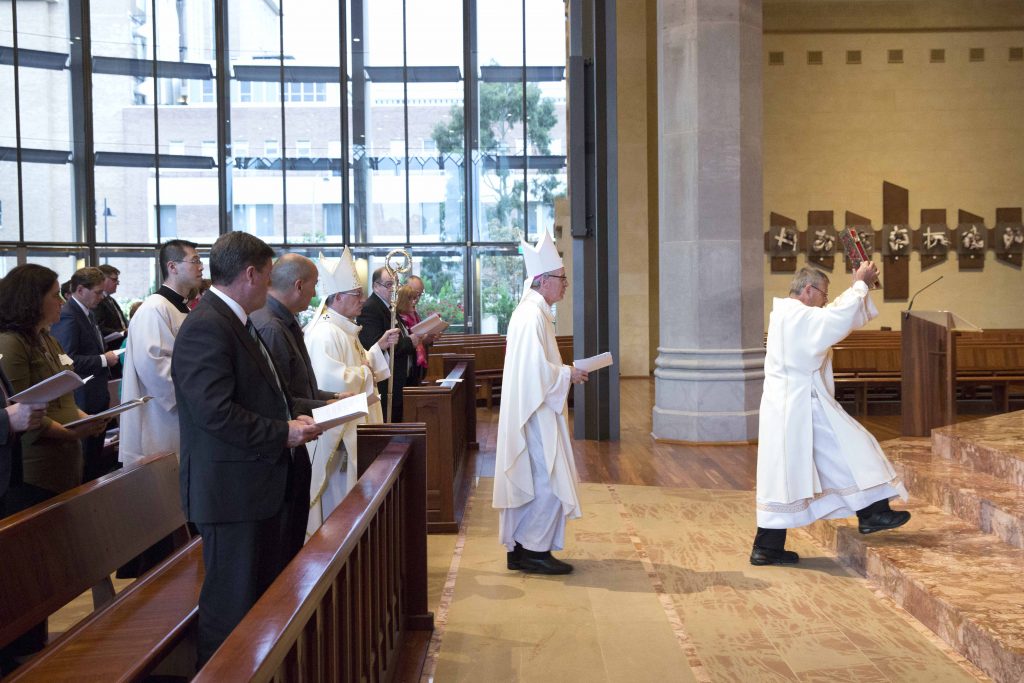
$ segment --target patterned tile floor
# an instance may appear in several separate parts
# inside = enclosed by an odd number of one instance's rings
[[[439,622],[433,660],[427,663],[436,681],[906,681],[934,682],[984,680],[927,630],[830,557],[803,532],[792,533],[791,546],[804,557],[799,567],[751,567],[747,557],[751,532],[752,492],[595,484],[581,484],[584,518],[569,523],[566,550],[559,554],[576,565],[576,572],[568,577],[537,577],[507,571],[504,566],[504,552],[496,540],[497,512],[490,507],[491,479],[482,478],[474,492],[461,536],[430,536],[431,592]]]

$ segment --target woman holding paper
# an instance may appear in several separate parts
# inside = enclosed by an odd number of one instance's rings
[[[415,308],[418,297],[417,291],[407,284],[399,289],[396,308],[401,327],[402,334],[408,337],[410,329],[419,321]],[[420,384],[426,372],[428,363],[425,342],[421,339],[415,346],[415,357],[409,359],[410,366],[407,370],[406,386],[415,386]]]
[[[15,392],[20,392],[66,369],[71,369],[72,363],[48,329],[59,319],[63,303],[56,272],[35,263],[15,267],[0,283],[0,360]],[[73,394],[68,393],[50,402],[40,427],[26,432],[21,438],[24,482],[57,494],[81,484],[83,471],[82,438],[102,433],[107,426],[104,420],[67,429],[62,424],[88,416],[75,405]]]

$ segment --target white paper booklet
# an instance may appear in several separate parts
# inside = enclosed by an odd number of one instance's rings
[[[410,328],[410,333],[422,335],[434,333],[438,333],[448,327],[449,323],[440,318],[439,313],[433,313],[419,323]]]
[[[610,352],[606,352],[592,357],[574,360],[573,366],[579,369],[588,372],[592,372],[612,365],[614,361]]]
[[[91,377],[83,379],[71,370],[64,370],[11,397],[10,402],[27,403],[48,403],[62,396],[83,386]]]
[[[153,398],[150,396],[144,396],[139,398],[126,401],[107,410],[64,424],[66,428],[110,418],[140,406]]]
[[[122,338],[126,335],[123,331],[116,331],[108,334],[103,337],[104,343],[109,343]]]
[[[366,394],[360,393],[352,396],[312,410],[312,416],[317,425],[325,430],[368,415],[368,403]]]

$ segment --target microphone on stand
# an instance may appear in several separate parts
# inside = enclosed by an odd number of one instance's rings
[[[915,292],[913,296],[912,296],[908,305],[907,311],[909,312],[912,308],[916,296],[942,279],[945,276],[939,276],[938,278]]]

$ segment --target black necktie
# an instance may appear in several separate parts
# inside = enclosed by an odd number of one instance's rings
[[[98,322],[93,312],[90,310],[88,313],[88,320],[99,342],[101,353],[105,351],[105,344],[101,330],[99,329]]]
[[[283,387],[271,357],[268,351],[263,344],[261,339],[255,327],[249,319],[246,323],[246,329],[260,350],[270,370],[282,398],[284,398]],[[285,402],[285,420],[291,420],[291,416],[288,410],[286,400]]]

